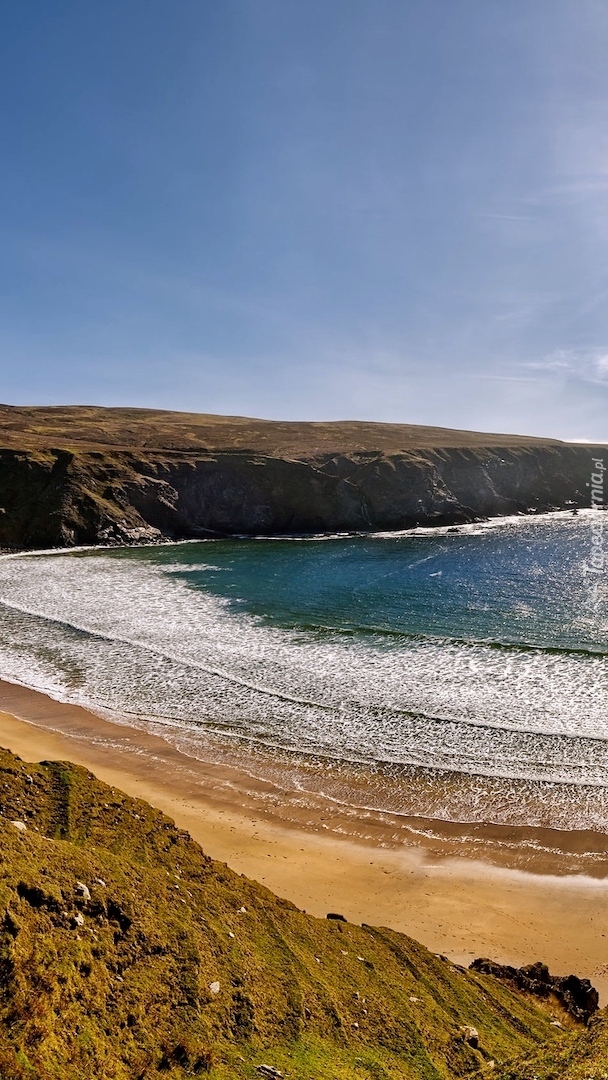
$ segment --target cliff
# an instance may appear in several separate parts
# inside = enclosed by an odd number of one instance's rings
[[[160,812],[105,785],[83,769],[62,761],[27,765],[6,751],[0,751],[0,1075],[3,1080],[152,1080],[166,1076],[177,1080],[210,1072],[219,1080],[290,1077],[294,1080],[433,1080],[490,1075],[497,1077],[534,1076],[537,1062],[548,1062],[542,1077],[579,1077],[568,1069],[580,1045],[588,1069],[605,1046],[605,1020],[602,1013],[593,1029],[574,1025],[556,999],[543,1002],[484,973],[462,969],[405,936],[389,929],[314,918],[206,856],[197,844]],[[523,1072],[506,1063],[519,1055]]]
[[[279,534],[409,528],[416,525],[457,524],[490,516],[588,505],[592,456],[608,456],[608,448],[515,436],[484,434],[425,427],[350,422],[290,423],[145,410],[80,407],[34,408],[0,406],[0,547],[13,548],[138,541],[230,534]]]

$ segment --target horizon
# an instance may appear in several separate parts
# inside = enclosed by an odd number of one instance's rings
[[[159,0],[112,0],[96,11],[68,0],[34,2],[7,10],[0,50],[4,99],[0,280],[2,398],[15,405],[91,402],[100,407],[153,408],[294,422],[331,422],[336,414],[369,423],[393,423],[608,443],[608,171],[605,164],[608,123],[608,9],[600,1],[546,0],[508,10],[466,0],[456,8],[446,0],[379,0],[372,10],[363,0],[312,0],[304,9],[293,0],[228,0],[218,9],[189,0],[171,11]]]

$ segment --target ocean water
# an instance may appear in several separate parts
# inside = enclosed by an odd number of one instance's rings
[[[253,776],[271,778],[290,791],[322,793],[344,807],[464,821],[483,821],[608,831],[608,603],[604,581],[594,603],[590,589],[591,519],[586,513],[507,520],[462,528],[350,537],[223,540],[150,547],[0,557],[0,671],[4,677],[157,733],[202,760],[242,762]]]

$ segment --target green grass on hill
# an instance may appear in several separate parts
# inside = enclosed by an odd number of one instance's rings
[[[605,1010],[590,1019],[588,1028],[576,1035],[549,1047],[543,1047],[540,1051],[524,1055],[494,1074],[495,1080],[608,1080],[608,1018]]]
[[[534,1072],[501,1072],[504,1063],[518,1056],[571,1054],[574,1035],[551,1026],[551,1013],[489,977],[466,972],[403,935],[387,929],[314,919],[258,884],[209,859],[191,839],[158,811],[101,783],[83,769],[66,763],[25,764],[6,751],[0,751],[0,1077],[4,1080],[158,1080],[210,1073],[219,1080],[261,1077],[256,1067],[266,1063],[293,1080],[420,1080],[489,1075],[533,1077]],[[463,1026],[477,1028],[479,1050],[467,1043]],[[544,1071],[540,1077],[579,1077],[579,1072]]]

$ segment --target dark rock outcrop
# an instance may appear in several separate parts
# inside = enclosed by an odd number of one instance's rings
[[[572,974],[564,977],[550,975],[548,967],[540,962],[520,968],[498,964],[486,958],[478,958],[471,963],[470,968],[477,972],[491,975],[521,990],[542,998],[555,997],[569,1014],[577,1021],[586,1024],[599,1008],[599,994],[588,979],[582,979]]]

